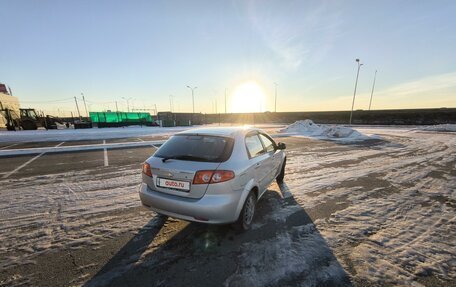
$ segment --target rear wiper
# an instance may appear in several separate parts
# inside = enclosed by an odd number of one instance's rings
[[[188,155],[174,155],[176,156],[171,156],[162,158],[162,162],[165,162],[170,159],[188,160],[203,161],[207,161],[207,158],[194,156]]]

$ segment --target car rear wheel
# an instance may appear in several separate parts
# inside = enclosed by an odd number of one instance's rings
[[[277,183],[282,183],[284,179],[285,174],[286,158],[285,158],[281,168],[281,170],[279,174],[276,178]]]
[[[244,203],[244,205],[239,217],[236,223],[235,224],[236,229],[240,231],[246,231],[250,229],[252,224],[256,208],[256,198],[255,194],[252,189],[247,197]]]

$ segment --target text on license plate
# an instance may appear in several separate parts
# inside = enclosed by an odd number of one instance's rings
[[[157,180],[157,184],[159,187],[163,187],[175,189],[183,190],[187,191],[190,190],[190,183],[185,181],[179,181],[167,179],[159,178]]]

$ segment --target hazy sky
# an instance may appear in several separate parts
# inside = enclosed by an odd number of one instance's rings
[[[126,109],[123,97],[132,98],[130,105],[135,108],[152,108],[156,103],[159,110],[170,110],[169,95],[173,95],[174,111],[191,111],[191,93],[187,85],[198,86],[195,95],[196,111],[213,112],[215,99],[218,104],[218,111],[224,111],[224,90],[228,89],[228,112],[237,109],[230,101],[236,88],[244,82],[256,81],[266,96],[261,110],[274,110],[274,82],[278,83],[278,111],[311,110],[346,110],[350,108],[357,68],[355,59],[360,58],[362,63],[355,109],[367,109],[375,70],[379,69],[373,103],[373,109],[432,107],[456,107],[456,1],[399,1],[284,1],[97,1],[89,0],[67,1],[0,0],[0,82],[8,84],[23,105],[52,111],[61,110],[75,110],[73,97],[84,93],[91,110],[115,109],[114,101],[118,101],[119,109]]]

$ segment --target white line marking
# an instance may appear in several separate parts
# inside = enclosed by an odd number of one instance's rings
[[[104,148],[104,166],[109,166],[108,156],[107,152],[107,148]],[[103,144],[105,145],[106,144],[106,140],[103,140]]]
[[[26,166],[46,153],[47,152],[43,152],[34,157],[29,160],[12,171],[5,174],[4,174],[2,178],[5,179],[7,178],[18,171]],[[61,145],[65,142],[61,142],[61,143],[55,146],[56,147],[62,146]]]
[[[6,156],[29,155],[35,155],[39,154],[43,152],[47,153],[68,152],[75,152],[93,150],[114,149],[119,149],[141,147],[147,147],[155,144],[160,145],[166,141],[164,140],[160,141],[128,142],[112,143],[108,143],[104,146],[103,143],[97,144],[71,146],[53,147],[25,148],[23,149],[14,149],[0,150],[0,157]]]
[[[18,145],[20,143],[14,143],[16,144],[7,145],[9,146],[1,147],[0,149],[8,149],[10,147]]]
[[[144,140],[140,138],[137,138],[139,141],[144,142]]]

